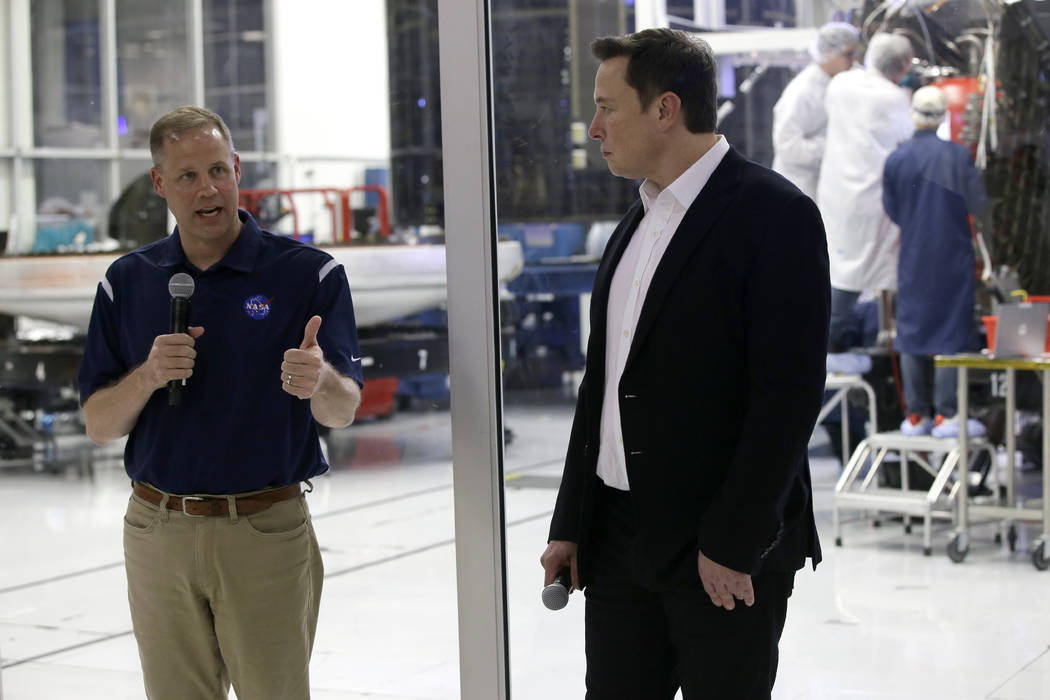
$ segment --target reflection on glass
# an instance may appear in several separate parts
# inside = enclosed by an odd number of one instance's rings
[[[565,658],[582,659],[582,595],[571,595],[567,607],[557,612],[546,611],[540,603],[544,572],[537,561],[545,545],[567,445],[588,332],[589,296],[601,251],[617,220],[637,196],[637,183],[611,176],[588,131],[594,113],[593,92],[594,63],[588,45],[595,36],[627,32],[633,16],[631,3],[492,0],[493,80],[498,233],[523,245],[525,265],[521,274],[507,284],[510,294],[501,307],[505,420],[509,438],[505,448],[508,572],[511,690],[512,696],[582,697],[584,688],[573,685],[573,674],[536,673],[538,669],[565,667]]]
[[[395,219],[416,226],[441,226],[443,222],[443,175],[441,153],[441,114],[438,51],[437,3],[433,0],[417,1],[395,0],[387,4],[387,19],[391,32],[389,45],[390,61],[390,121],[392,188]],[[423,196],[412,196],[411,191]]]
[[[589,0],[567,3],[556,0],[491,0],[492,36],[492,80],[498,233],[523,245],[525,265],[522,274],[508,284],[510,294],[501,307],[505,420],[510,436],[505,453],[508,522],[507,539],[512,695],[582,696],[584,690],[562,681],[540,679],[530,669],[557,666],[567,656],[583,657],[582,595],[573,595],[564,611],[549,613],[538,604],[544,574],[537,561],[543,549],[560,478],[589,331],[590,294],[601,253],[618,220],[638,197],[639,182],[613,176],[588,130],[595,111],[593,94],[596,65],[588,45],[598,37],[633,31],[635,3]],[[752,147],[763,158],[763,143],[769,142],[768,112],[782,85],[771,81],[738,106],[729,141],[746,153]],[[694,2],[669,1],[665,8],[674,21],[687,26],[694,20]],[[539,640],[568,639],[554,651]],[[752,68],[739,68],[743,80]],[[549,633],[532,636],[536,628]]]
[[[148,148],[149,127],[156,117],[176,107],[190,102],[190,68],[186,21],[187,13],[185,0],[117,0],[117,53],[119,142],[123,148]]]
[[[263,2],[259,0],[205,0],[204,5],[204,45],[205,101],[208,107],[221,114],[229,127],[235,144],[240,151],[264,151],[272,147],[272,139],[267,108],[266,62],[265,58],[267,39],[263,27]]]
[[[164,237],[168,231],[168,213],[166,203],[155,193],[150,175],[150,161],[126,160],[120,164],[121,191],[108,209],[107,234],[111,240],[116,241],[120,250],[130,250]]]
[[[542,572],[536,561],[545,541],[567,440],[579,342],[587,339],[587,260],[601,251],[602,228],[619,218],[627,201],[636,199],[638,185],[611,177],[586,135],[595,65],[586,47],[591,38],[633,30],[627,7],[643,6],[641,2],[490,0],[492,27],[492,83],[499,233],[523,242],[526,264],[523,274],[509,285],[513,297],[504,302],[502,318],[506,423],[515,438],[506,445],[508,531],[507,536],[512,694],[520,696],[582,697],[582,679],[570,686],[582,673],[582,600],[573,595],[564,611],[549,614],[538,606]],[[997,4],[1003,18],[1001,27],[986,23],[987,15],[967,3],[948,3],[946,12],[841,16],[872,32],[878,27],[912,38],[923,80],[957,88],[958,99],[952,107],[953,137],[980,158],[987,149],[986,185],[1002,199],[974,229],[1003,247],[991,258],[1014,265],[1024,288],[1047,289],[1047,222],[1039,206],[1022,204],[1047,195],[1046,142],[1030,135],[1045,132],[1048,121],[1045,101],[1030,99],[1050,64],[1037,47],[1046,46],[1047,30],[1036,31],[1024,3]],[[763,48],[766,37],[755,39],[754,50],[720,57],[721,120],[717,129],[738,152],[767,167],[771,161],[772,107],[793,75],[811,59],[804,53]],[[807,3],[757,2],[722,2],[725,21],[746,33],[759,27],[792,26]],[[693,20],[709,3],[669,0],[664,5],[673,25],[696,29]],[[546,687],[532,670],[556,668],[565,672]],[[998,48],[994,61],[984,63],[985,37],[992,31]],[[999,116],[984,99],[992,96],[997,85],[1002,87]],[[839,655],[845,660],[859,648],[849,639]],[[823,479],[825,497],[835,479]],[[994,64],[994,79],[983,73]],[[581,242],[576,225],[588,233]],[[1001,286],[1016,286],[1016,277]]]
[[[32,38],[34,139],[37,146],[62,147],[87,147],[105,145],[101,121],[101,79],[99,17],[99,3],[95,0],[56,0],[31,4],[31,34]]]
[[[240,189],[273,187],[276,182],[278,166],[276,162],[266,161],[246,161],[243,156],[241,160],[242,179],[240,185]],[[235,141],[239,152],[246,149]]]
[[[593,113],[592,64],[587,46],[592,38],[602,33],[623,33],[627,20],[623,3],[566,3],[555,0],[524,2],[517,0],[493,0],[493,86],[496,137],[494,143],[497,172],[497,200],[501,226],[529,222],[574,222],[585,228],[592,219],[617,218],[634,196],[630,181],[610,179],[599,149],[588,138],[587,129]]]
[[[31,251],[39,253],[62,252],[80,249],[100,238],[106,218],[106,204],[109,200],[105,175],[106,164],[102,161],[90,160],[55,159],[51,160],[39,160],[34,163],[37,208],[36,215],[37,225]]]

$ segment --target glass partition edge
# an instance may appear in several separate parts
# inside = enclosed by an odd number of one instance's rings
[[[453,468],[460,658],[461,699],[468,700],[503,700],[510,696],[507,651],[502,448],[501,385],[499,379],[498,298],[494,276],[495,262],[493,182],[488,74],[488,29],[486,0],[440,0],[439,25],[443,154],[450,358]]]

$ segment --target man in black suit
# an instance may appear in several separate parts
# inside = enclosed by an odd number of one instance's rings
[[[716,63],[710,47],[679,32],[661,29],[595,40],[591,51],[600,62],[593,91],[597,110],[590,128],[613,174],[643,181],[640,194],[610,239],[595,279],[587,360],[547,549],[541,559],[548,585],[562,568],[570,568],[574,588],[586,588],[587,700],[671,700],[680,686],[686,699],[746,700],[769,698],[776,672],[779,641],[796,570],[821,557],[813,515],[807,446],[823,396],[830,295],[825,234],[816,206],[787,180],[737,154],[716,132]]]

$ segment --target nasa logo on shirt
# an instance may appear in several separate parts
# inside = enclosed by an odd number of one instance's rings
[[[254,295],[245,300],[244,305],[245,312],[252,318],[256,320],[260,320],[264,319],[270,314],[272,298],[268,298],[263,295]]]

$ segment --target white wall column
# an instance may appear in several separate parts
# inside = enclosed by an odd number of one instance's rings
[[[716,29],[726,27],[726,21],[725,0],[694,0],[694,22],[699,26],[709,29]]]
[[[103,139],[107,148],[115,152],[119,151],[117,78],[116,21],[116,0],[99,0],[100,86],[102,105],[101,113]],[[107,191],[112,202],[121,194],[120,169],[120,161],[112,158],[106,165],[108,185]],[[96,231],[96,239],[108,238],[108,226],[105,230]]]
[[[668,26],[666,0],[636,0],[635,5],[635,31],[639,31],[650,28],[660,28]]]
[[[7,221],[0,224],[9,230],[7,252],[24,252],[31,248],[35,236],[36,216],[36,193],[31,160],[23,159],[20,155],[33,147],[33,117],[31,29],[30,0],[9,0],[8,31],[7,39],[9,43],[7,55],[9,72],[8,99],[11,106],[9,132],[15,155],[11,170],[11,211]]]
[[[11,24],[12,13],[9,0],[0,0],[0,56],[0,94],[5,95],[11,94],[12,69],[11,64],[11,42],[13,30]],[[13,161],[8,157],[0,157],[0,231],[9,231],[13,214],[12,182],[13,172]],[[0,102],[0,154],[10,153],[13,145],[11,132],[13,111],[15,107],[10,99]]]
[[[796,0],[796,27],[818,27],[831,19],[832,10],[829,6],[828,0]]]
[[[272,1],[268,4],[266,28],[270,42],[271,122],[274,135],[273,151],[289,156],[282,166],[280,181],[289,187],[362,184],[346,182],[345,167],[322,162],[337,157],[371,163],[390,161],[389,83],[385,0],[298,0],[294,2]],[[310,37],[309,45],[303,45],[303,37]],[[311,171],[311,180],[306,180],[306,169]]]
[[[203,0],[187,0],[187,56],[189,75],[189,91],[192,105],[205,106],[204,50],[203,45]]]

